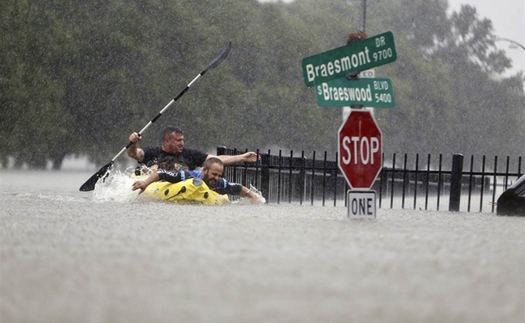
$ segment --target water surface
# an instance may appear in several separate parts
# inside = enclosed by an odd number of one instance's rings
[[[93,174],[85,172],[2,172],[0,179],[0,322],[9,322],[525,322],[525,220],[518,217],[502,217],[487,213],[378,209],[377,220],[348,220],[345,206],[252,205],[245,203],[217,207],[177,205],[140,200],[129,189],[131,180],[123,176],[94,192],[79,192],[78,187]]]

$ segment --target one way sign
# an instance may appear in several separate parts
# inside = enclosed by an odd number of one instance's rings
[[[354,219],[361,219],[365,218],[374,219],[376,218],[376,191],[356,191],[348,190],[348,217]]]

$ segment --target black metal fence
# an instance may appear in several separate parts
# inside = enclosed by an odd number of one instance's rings
[[[383,155],[383,166],[371,189],[377,192],[378,208],[389,208],[478,212],[495,212],[496,202],[500,194],[522,175],[522,156],[490,159],[485,156],[472,156],[464,161],[463,155],[455,155],[445,158],[441,154],[436,157],[429,154],[425,156],[404,154]],[[329,156],[326,151],[319,155],[314,151],[308,157],[303,150],[298,156],[292,151],[285,155],[280,150],[274,156],[269,149],[267,152],[258,152],[261,156],[260,162],[228,166],[224,175],[228,181],[240,183],[248,187],[252,185],[261,191],[269,204],[290,203],[329,206],[346,206],[346,193],[349,187],[337,164],[338,153]],[[238,154],[246,152],[218,146],[217,154]]]

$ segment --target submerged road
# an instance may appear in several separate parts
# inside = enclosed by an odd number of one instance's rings
[[[490,214],[378,209],[378,219],[371,221],[348,220],[345,207],[275,205],[233,205],[216,207],[186,206],[150,202],[105,200],[74,190],[87,177],[73,174],[33,175],[33,186],[26,184],[31,179],[0,173],[0,322],[361,322],[525,322],[525,218],[501,217]]]

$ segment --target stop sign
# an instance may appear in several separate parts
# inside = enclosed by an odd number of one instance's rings
[[[382,167],[382,134],[369,110],[352,110],[347,118],[338,131],[338,150],[339,154],[338,161],[338,165],[352,189],[365,190],[370,190]]]

